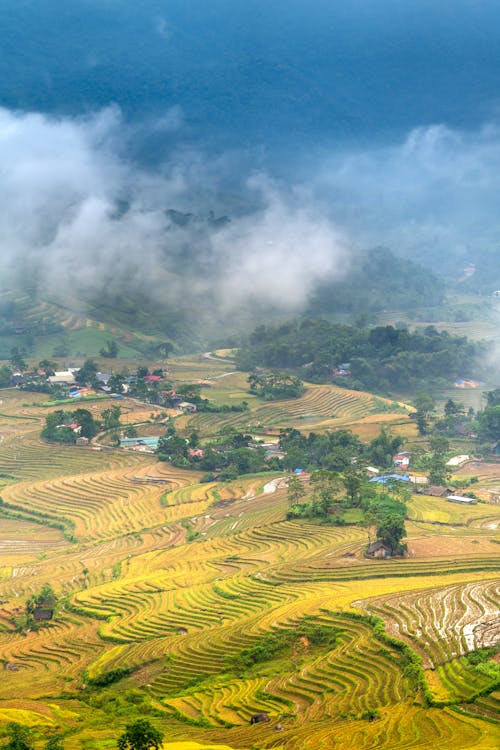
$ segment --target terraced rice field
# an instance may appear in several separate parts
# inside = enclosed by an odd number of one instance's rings
[[[40,744],[53,730],[63,727],[67,750],[112,748],[126,721],[146,715],[165,732],[173,750],[202,750],[206,747],[360,750],[439,747],[448,750],[493,750],[499,744],[498,687],[492,677],[477,669],[467,655],[499,641],[499,506],[491,500],[489,489],[500,482],[500,473],[487,467],[477,472],[485,501],[467,509],[421,495],[409,503],[409,558],[402,560],[367,560],[364,555],[366,528],[286,521],[287,494],[278,474],[247,476],[230,483],[199,483],[199,474],[157,463],[155,457],[116,450],[50,446],[39,441],[38,434],[44,413],[34,397],[26,407],[21,394],[6,392],[0,411],[0,470],[4,505],[0,515],[0,664],[5,678],[0,683],[0,726],[13,720],[33,726]],[[278,404],[253,403],[249,413],[196,415],[189,420],[205,437],[226,425],[242,426],[249,417],[269,432],[283,426],[338,425],[391,416],[377,398],[336,388],[311,386],[302,399]],[[38,628],[22,628],[25,599],[50,581],[59,599],[54,619]],[[220,403],[241,397],[237,377],[214,379],[227,370],[227,363],[201,359],[195,363],[200,375],[212,373]],[[265,659],[244,660],[275,638],[282,644]],[[191,381],[194,367],[180,361],[176,373]],[[252,715],[265,712],[270,721],[250,725]],[[113,674],[108,686],[98,683]]]
[[[270,402],[263,402],[255,398],[251,399],[245,391],[241,391],[241,400],[247,400],[250,405],[250,411],[230,414],[199,413],[190,418],[188,425],[204,434],[216,434],[224,427],[228,426],[240,429],[257,429],[264,432],[276,431],[281,427],[294,427],[306,430],[332,428],[348,424],[354,424],[372,415],[390,413],[393,419],[401,419],[401,412],[406,413],[404,407],[384,399],[374,397],[370,394],[324,385],[314,385],[310,384],[302,398]]]

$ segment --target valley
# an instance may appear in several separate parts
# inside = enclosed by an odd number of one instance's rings
[[[86,446],[49,444],[39,434],[48,409],[45,394],[8,389],[3,391],[0,418],[0,658],[5,679],[0,682],[0,720],[27,724],[40,740],[61,731],[66,748],[111,748],[128,720],[148,717],[176,748],[225,745],[234,748],[422,748],[436,742],[443,748],[495,749],[500,738],[498,670],[498,662],[470,657],[491,650],[499,640],[500,464],[482,460],[457,470],[457,475],[478,477],[473,489],[482,502],[462,508],[442,498],[413,494],[407,503],[408,555],[380,561],[364,557],[370,530],[354,522],[343,525],[288,519],[286,473],[268,472],[200,483],[202,472],[159,462],[154,454],[105,446],[100,438]],[[365,441],[373,439],[383,425],[415,446],[421,441],[406,404],[331,385],[308,384],[301,398],[266,402],[248,394],[245,376],[223,357],[199,355],[168,360],[169,377],[175,385],[204,381],[203,396],[220,405],[248,400],[247,412],[170,414],[179,435],[196,430],[202,440],[241,429],[274,441],[283,427],[318,432],[348,428]],[[50,620],[29,625],[23,620],[26,600],[41,591],[45,583],[52,587],[58,602]],[[153,425],[162,408],[123,396],[120,403],[122,425]],[[96,416],[115,402],[111,398],[85,405]]]

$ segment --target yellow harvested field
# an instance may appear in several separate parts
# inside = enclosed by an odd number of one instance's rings
[[[493,500],[493,489],[500,484],[500,464],[475,466],[479,504],[463,507],[424,495],[413,495],[407,506],[408,557],[377,560],[364,556],[370,531],[360,525],[287,519],[288,497],[284,475],[271,471],[225,482],[160,461],[155,457],[112,448],[50,445],[38,437],[46,412],[37,395],[5,391],[0,408],[0,626],[0,729],[13,720],[32,728],[38,748],[55,732],[63,731],[66,750],[110,750],[129,721],[146,717],[165,734],[164,750],[334,749],[387,750],[492,750],[500,744],[500,725],[492,719],[500,704],[494,679],[474,666],[467,655],[480,648],[488,649],[499,639],[500,505]],[[385,424],[393,434],[414,434],[415,426],[403,405],[360,392],[310,383],[302,399],[263,403],[246,392],[246,374],[232,372],[230,363],[200,355],[168,361],[175,385],[204,378],[212,383],[200,392],[219,404],[249,403],[249,410],[174,416],[177,431],[198,429],[201,439],[246,428],[265,438],[288,426],[310,431],[349,427],[367,441]],[[125,398],[120,403],[123,425],[144,423],[144,429],[166,430],[168,426],[149,423],[164,410]],[[26,601],[50,582],[58,600],[48,620],[27,619]],[[96,415],[113,402],[106,400],[91,407]],[[257,714],[269,720],[251,723]]]

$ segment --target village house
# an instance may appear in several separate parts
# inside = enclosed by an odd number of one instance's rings
[[[202,459],[204,455],[204,453],[203,449],[199,448],[188,448],[187,452],[189,457],[193,459]]]
[[[15,373],[11,376],[10,380],[10,384],[15,387],[19,387],[23,385],[25,385],[26,382],[24,376],[20,373]]]
[[[178,406],[183,412],[188,413],[194,413],[198,410],[196,404],[190,402],[184,401],[183,401],[178,404]]]
[[[377,559],[381,559],[391,557],[391,550],[383,542],[379,541],[375,541],[369,545],[366,551],[366,555]]]
[[[401,474],[397,474],[393,473],[379,476],[375,476],[368,480],[370,481],[368,482],[375,483],[389,484],[394,481],[399,481],[410,482],[411,480],[409,473]]]
[[[435,497],[443,498],[448,496],[452,492],[449,488],[442,486],[429,486],[429,487],[417,490],[417,493]]]
[[[158,447],[160,437],[156,436],[146,437],[124,438],[120,439],[120,447],[147,452],[154,452]]]
[[[447,496],[447,501],[452,503],[468,505],[473,505],[477,504],[477,499],[464,496],[452,495]]]
[[[49,621],[53,618],[56,601],[53,597],[46,597],[39,600],[37,604],[33,610],[33,619],[37,622]]]
[[[56,371],[53,375],[48,377],[47,380],[50,384],[70,385],[75,383],[75,372],[79,371],[76,369],[69,369],[64,371]]]
[[[46,607],[37,607],[33,612],[33,619],[37,622],[48,621],[52,619],[54,612],[52,608]]]
[[[411,454],[407,452],[402,452],[397,454],[392,457],[393,465],[396,468],[408,469],[410,462]]]

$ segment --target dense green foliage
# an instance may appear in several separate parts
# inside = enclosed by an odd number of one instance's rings
[[[41,436],[44,438],[53,442],[66,443],[75,443],[78,436],[90,439],[96,435],[97,431],[97,426],[92,415],[88,410],[79,408],[74,411],[66,412],[62,410],[57,410],[47,415],[45,427],[42,429]]]
[[[281,463],[284,467],[292,470],[298,468],[312,470],[321,468],[337,471],[344,471],[355,462],[360,461],[368,465],[373,464],[378,467],[389,469],[392,465],[392,456],[400,449],[402,442],[400,438],[391,436],[383,427],[378,436],[367,445],[361,442],[358,437],[348,430],[341,429],[334,432],[316,433],[312,432],[307,436],[295,429],[288,428],[281,431],[280,436],[280,446],[287,454]]]
[[[280,399],[299,398],[305,391],[304,385],[298,377],[281,372],[275,371],[271,371],[273,372],[260,374],[252,373],[248,378],[249,387],[250,392],[268,401]]]
[[[353,388],[387,392],[393,389],[407,392],[437,385],[448,384],[458,376],[474,377],[479,370],[477,358],[484,345],[470,342],[464,337],[452,336],[446,332],[439,332],[431,326],[417,332],[387,326],[370,328],[332,323],[319,319],[302,319],[275,326],[260,325],[252,333],[247,344],[237,353],[237,365],[245,371],[257,367],[292,368],[307,380],[315,382],[334,382]],[[348,365],[340,375],[341,365]]]
[[[179,436],[173,425],[168,428],[167,435],[160,439],[157,450],[157,455],[160,461],[169,461],[177,467],[196,468],[208,473],[207,478],[212,479],[216,476],[221,479],[226,480],[234,479],[239,475],[269,470],[274,466],[265,462],[265,450],[252,440],[252,436],[237,432],[229,434],[218,440],[211,441],[204,444],[203,449],[199,450],[199,439],[197,433],[193,431],[188,440]]]
[[[158,730],[146,719],[141,719],[126,725],[126,731],[118,738],[117,745],[120,750],[159,750],[163,742],[163,734]]]
[[[87,678],[87,684],[93,687],[104,687],[117,682],[131,674],[132,670],[131,668],[123,667],[119,667],[105,671],[94,678]]]
[[[429,269],[409,260],[398,257],[387,248],[379,247],[363,253],[355,259],[347,280],[341,280],[326,284],[320,287],[310,305],[310,313],[323,315],[335,312],[349,312],[357,316],[387,309],[412,310],[421,307],[424,299],[427,307],[441,305],[444,294],[444,284]]]
[[[252,646],[243,650],[229,661],[230,666],[239,669],[247,669],[259,664],[270,661],[288,651],[297,649],[298,645],[306,651],[310,646],[334,648],[338,643],[342,631],[338,628],[326,626],[315,621],[313,617],[307,616],[288,630],[283,629],[275,630],[263,636]]]
[[[480,437],[486,440],[491,440],[496,441],[500,440],[500,387],[487,393],[487,405],[480,415],[478,420]]]
[[[30,730],[29,728],[18,723],[14,722],[9,722],[6,726],[6,730],[9,738],[8,742],[2,746],[2,750],[34,750],[34,745]]]
[[[403,554],[406,550],[406,546],[401,540],[407,536],[404,524],[404,519],[400,514],[394,513],[388,513],[380,522],[377,527],[377,539],[384,543],[389,549],[392,554]]]
[[[313,472],[307,490],[303,484],[300,492],[295,477],[291,477],[288,483],[288,495],[290,508],[287,514],[287,519],[302,518],[315,518],[323,522],[332,522],[338,525],[344,525],[346,514],[355,509],[356,521],[368,526],[377,525],[381,528],[390,516],[404,527],[404,521],[407,511],[404,500],[408,500],[410,495],[408,488],[398,482],[384,485],[383,491],[378,485],[369,482],[364,472],[351,465],[341,473],[320,469]],[[396,542],[392,547],[401,552]]]

